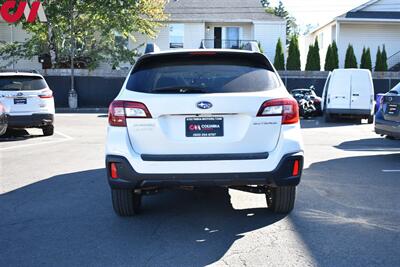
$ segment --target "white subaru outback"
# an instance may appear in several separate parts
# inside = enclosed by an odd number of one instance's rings
[[[231,50],[199,50],[181,50],[146,54],[139,59],[128,76],[121,91],[109,108],[109,124],[106,151],[106,166],[108,179],[112,193],[112,201],[115,212],[121,216],[132,216],[140,210],[142,195],[162,189],[172,187],[222,186],[249,192],[266,194],[268,209],[278,213],[288,213],[294,208],[296,187],[300,182],[303,166],[303,148],[297,102],[290,96],[273,66],[263,54],[251,51]]]
[[[55,107],[53,93],[50,89],[45,80],[40,74],[27,72],[4,72],[0,74],[0,102],[3,103],[8,122],[8,128],[40,128],[45,136],[50,136],[54,134],[54,121]]]

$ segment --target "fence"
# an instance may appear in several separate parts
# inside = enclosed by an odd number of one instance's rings
[[[117,96],[124,82],[126,76],[128,71],[113,71],[109,72],[101,71],[89,72],[85,70],[78,70],[75,85],[79,98],[79,107],[92,108],[108,107],[109,103]],[[299,88],[308,88],[313,85],[316,89],[317,95],[322,95],[323,88],[329,73],[327,72],[312,72],[290,71],[284,71],[279,73],[288,90]],[[68,92],[70,88],[70,74],[69,70],[48,70],[44,75],[47,81],[54,93],[56,106],[60,108],[68,107]],[[373,74],[375,89],[376,93],[386,93],[397,84],[400,83],[400,72],[396,73],[392,72],[386,72]]]

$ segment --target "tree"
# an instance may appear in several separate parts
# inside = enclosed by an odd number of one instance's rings
[[[370,50],[368,47],[367,50],[364,46],[363,51],[363,53],[362,54],[360,67],[361,69],[365,69],[372,70],[372,62],[371,57]]]
[[[314,45],[310,45],[307,57],[306,70],[309,71],[320,71],[321,69],[320,57],[318,40],[316,38]]]
[[[279,1],[279,2],[278,6],[273,8],[268,4],[266,7],[266,12],[282,18],[286,20],[286,33],[287,37],[286,44],[290,43],[291,36],[295,35],[296,36],[300,35],[299,34],[299,28],[296,22],[296,19],[292,16],[290,14],[286,9],[282,1]],[[265,5],[264,0],[260,0],[264,7]]]
[[[357,68],[358,66],[357,60],[355,55],[353,46],[350,43],[349,45],[346,54],[345,63],[345,67],[346,69],[351,68]]]
[[[338,48],[336,42],[337,41],[333,41],[332,46],[332,58],[333,58],[332,62],[333,66],[332,64],[333,69],[338,69],[339,67],[339,61]]]
[[[382,48],[378,47],[377,55],[376,56],[375,71],[383,71],[384,68],[382,60],[382,54],[381,49]]]
[[[324,70],[327,71],[333,71],[334,69],[333,64],[333,60],[332,45],[329,45],[327,51],[326,55],[325,60]]]
[[[307,71],[312,71],[313,69],[314,53],[314,47],[315,46],[311,45],[310,44],[307,56],[307,59],[305,69]]]
[[[279,39],[276,46],[276,50],[274,62],[274,65],[277,70],[285,70],[285,67],[284,54],[281,40],[279,37]]]
[[[388,66],[387,59],[388,61],[386,49],[384,44],[383,46],[382,55],[382,70],[384,71],[388,71]]]
[[[103,1],[89,0],[85,1],[75,0],[49,0],[42,2],[48,19],[48,23],[26,23],[23,19],[22,26],[31,37],[24,43],[3,43],[0,47],[0,53],[6,61],[12,57],[29,58],[44,54],[51,55],[53,63],[57,68],[70,64],[72,47],[77,47],[74,55],[75,61],[85,61],[90,69],[96,68],[100,62],[107,62],[113,66],[117,66],[122,62],[129,62],[134,63],[134,57],[138,55],[137,49],[128,49],[124,42],[118,42],[115,37],[117,32],[125,41],[129,38],[134,39],[133,33],[140,33],[152,37],[156,36],[156,28],[162,25],[158,22],[166,19],[164,12],[165,0]],[[2,0],[1,4],[7,0]]]
[[[289,47],[287,62],[286,66],[287,70],[301,70],[300,53],[299,47],[298,40],[296,36],[292,36]]]
[[[318,40],[318,38],[315,39],[314,48],[314,54],[313,69],[317,71],[320,71],[321,69],[320,51]]]
[[[365,69],[366,59],[366,49],[367,48],[363,47],[362,55],[361,58],[360,69]]]

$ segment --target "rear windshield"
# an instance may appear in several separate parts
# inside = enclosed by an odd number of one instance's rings
[[[45,89],[47,86],[46,82],[40,77],[17,76],[16,76],[10,76],[6,77],[0,77],[0,91],[23,91],[38,90]]]
[[[191,56],[182,56],[157,57],[139,64],[132,72],[127,85],[128,90],[145,93],[227,93],[244,92],[255,92],[264,91],[276,88],[280,85],[279,79],[266,59],[259,56],[257,59],[243,56],[234,55],[230,58],[225,55]]]

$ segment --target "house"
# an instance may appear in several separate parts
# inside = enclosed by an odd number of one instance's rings
[[[203,41],[205,48],[239,48],[244,44],[250,41],[255,41],[259,42],[264,52],[272,61],[275,55],[275,49],[278,39],[286,40],[286,21],[279,17],[266,13],[259,0],[171,0],[167,3],[165,12],[169,15],[169,19],[160,30],[155,40],[152,40],[144,36],[136,36],[136,41],[130,40],[131,45],[149,42],[154,42],[163,50],[177,49],[181,48],[188,49],[198,49]]]
[[[358,63],[360,64],[363,47],[371,48],[371,53],[373,66],[375,65],[377,49],[385,45],[388,57],[388,67],[391,68],[397,67],[400,62],[400,0],[372,0],[336,18],[327,24],[318,28],[303,38],[302,43],[302,62],[305,66],[309,45],[313,43],[317,37],[319,43],[322,69],[325,63],[325,58],[328,46],[335,40],[338,46],[340,67],[344,67],[345,55],[349,44],[353,44]]]
[[[164,26],[158,29],[158,33],[156,39],[151,39],[147,36],[139,34],[133,34],[134,38],[125,39],[121,36],[116,35],[116,41],[121,42],[130,49],[135,49],[139,47],[139,52],[143,53],[145,47],[140,45],[149,42],[154,42],[163,50],[178,49],[182,48],[187,49],[198,49],[203,43],[206,48],[232,48],[237,49],[249,41],[255,41],[259,42],[264,53],[272,60],[274,59],[276,44],[279,38],[286,41],[286,21],[283,19],[274,15],[266,13],[259,0],[169,0],[166,5],[165,12],[168,16],[168,20],[163,22]],[[23,41],[29,36],[18,26],[10,26],[0,21],[0,41],[12,42],[13,41]],[[37,58],[30,60],[21,60],[12,67],[19,68],[27,68],[38,69],[42,67],[38,62]],[[101,63],[99,69],[111,69],[110,65],[106,63]],[[126,69],[130,64],[123,64]]]

